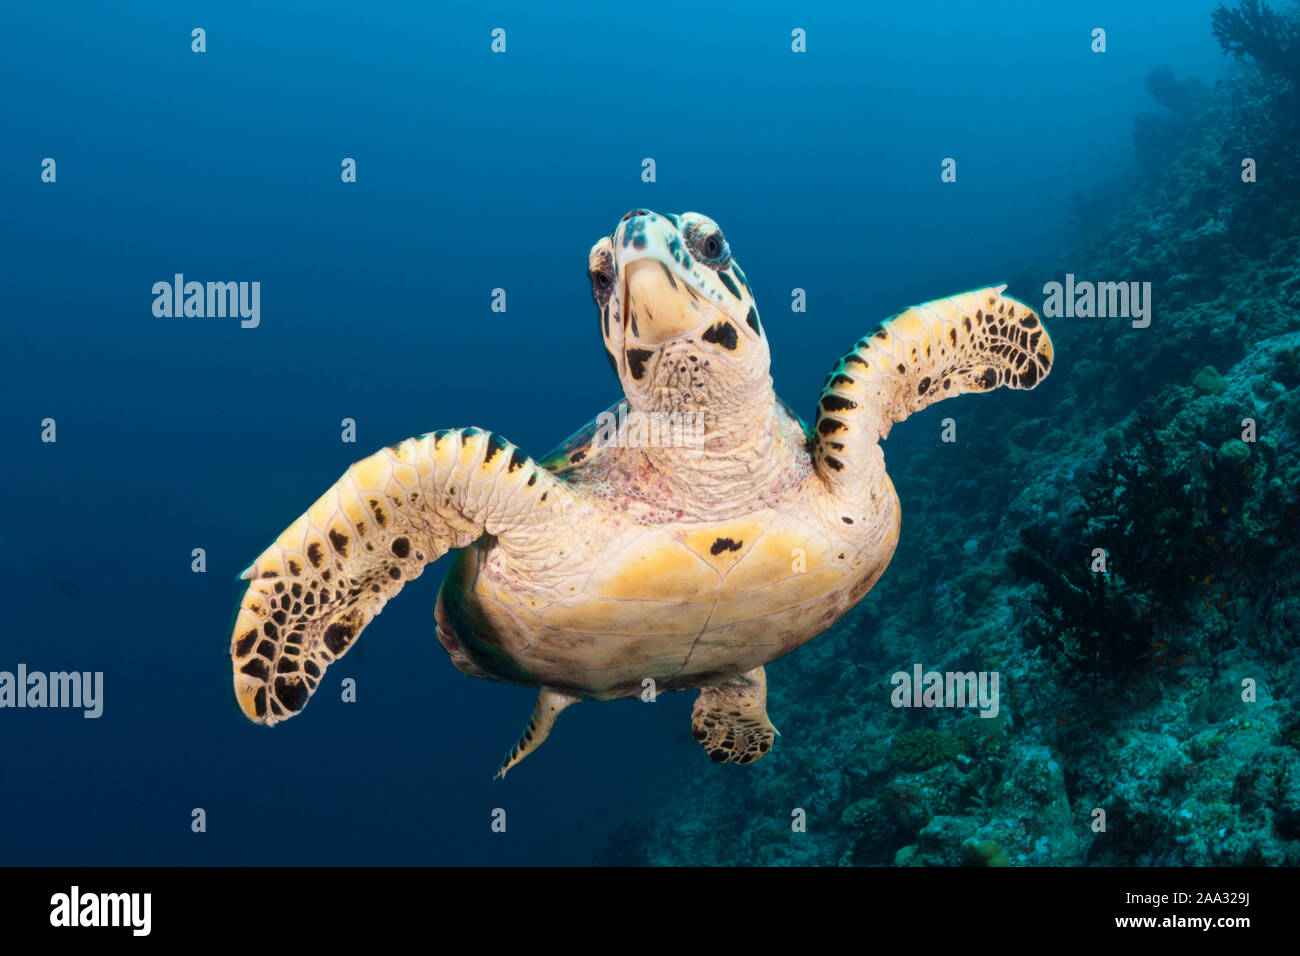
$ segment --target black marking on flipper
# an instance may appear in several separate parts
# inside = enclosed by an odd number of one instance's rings
[[[488,465],[498,453],[503,452],[507,445],[494,433],[489,433],[487,440],[487,449],[483,463],[484,466]]]
[[[820,404],[823,409],[828,412],[838,412],[855,409],[858,407],[857,403],[850,399],[837,395],[826,395],[821,398]]]
[[[328,534],[331,542],[336,552],[343,557],[347,557],[349,540],[348,536],[331,528]]]
[[[237,640],[234,650],[234,655],[239,658],[247,657],[257,636],[257,630],[249,630]]]
[[[759,318],[755,308],[751,306],[748,311],[746,318],[746,322],[756,333],[761,335],[762,331],[759,322]]]
[[[394,539],[391,545],[392,552],[398,557],[403,559],[407,558],[410,552],[410,543],[408,538],[404,537],[399,537]]]
[[[309,696],[308,689],[301,680],[293,680],[283,677],[277,677],[275,681],[275,695],[286,708],[295,712],[300,711],[305,705]]]
[[[340,656],[353,640],[355,636],[353,628],[346,623],[333,623],[325,631],[322,638],[324,645],[335,657]]]
[[[239,668],[241,673],[264,681],[268,679],[270,674],[269,667],[266,661],[259,657],[254,657]]]

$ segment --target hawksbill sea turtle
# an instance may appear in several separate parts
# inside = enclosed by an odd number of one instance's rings
[[[331,663],[346,653],[385,603],[440,556],[455,551],[435,608],[438,639],[463,674],[541,688],[530,723],[498,771],[501,777],[546,739],[560,711],[576,702],[697,688],[691,731],[713,761],[748,764],[770,751],[776,731],[767,715],[765,665],[827,630],[866,594],[885,571],[899,539],[900,507],[879,443],[894,423],[943,398],[1005,386],[1031,389],[1049,373],[1053,353],[1049,336],[1033,310],[993,286],[905,309],[858,341],[827,376],[811,429],[774,394],[768,344],[749,284],[717,224],[701,214],[662,215],[638,208],[589,251],[589,274],[605,347],[626,398],[538,462],[493,432],[472,428],[437,431],[401,442],[355,463],[241,575],[248,580],[230,642],[236,700],[249,719],[271,726],[302,711]],[[666,431],[680,441],[610,440],[610,417],[695,423],[699,433]]]

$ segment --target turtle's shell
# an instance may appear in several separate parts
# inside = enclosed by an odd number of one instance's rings
[[[438,636],[459,669],[471,675],[555,688],[600,700],[640,693],[650,677],[659,691],[714,685],[781,656],[825,630],[859,600],[884,572],[897,542],[899,505],[887,477],[875,507],[894,512],[885,540],[855,552],[832,536],[818,506],[824,495],[808,454],[805,426],[783,406],[786,426],[800,452],[783,468],[791,480],[785,493],[763,507],[705,522],[678,521],[641,486],[632,494],[630,472],[614,448],[590,453],[591,424],[542,461],[548,469],[587,489],[599,504],[601,531],[582,543],[574,559],[558,577],[524,567],[490,535],[457,553],[438,597]]]

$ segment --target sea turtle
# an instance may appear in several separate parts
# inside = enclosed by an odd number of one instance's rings
[[[541,688],[530,723],[497,772],[502,775],[544,742],[561,710],[576,702],[698,688],[691,729],[713,762],[751,763],[770,750],[776,732],[767,715],[764,665],[825,631],[861,599],[882,575],[897,544],[901,509],[878,443],[898,421],[938,400],[968,392],[1034,387],[1051,369],[1052,343],[1034,311],[994,286],[908,308],[859,340],[826,379],[811,429],[773,393],[768,342],[748,282],[716,222],[695,212],[668,216],[637,208],[590,249],[589,274],[603,342],[626,397],[539,462],[492,432],[470,428],[437,431],[402,442],[355,463],[242,574],[249,582],[230,639],[237,701],[248,718],[271,726],[302,711],[330,663],[342,656],[391,597],[441,555],[456,550],[436,604],[437,637],[462,673]]]

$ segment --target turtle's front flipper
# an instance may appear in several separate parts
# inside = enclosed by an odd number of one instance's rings
[[[486,534],[535,536],[557,521],[577,500],[571,489],[513,446],[487,431],[472,428],[435,432],[383,450],[355,464],[242,573],[249,582],[230,640],[235,692],[240,707],[251,720],[271,725],[301,712],[329,664],[346,653],[364,627],[404,585],[449,549],[464,547]]]
[[[702,688],[694,705],[692,715],[692,735],[705,749],[710,759],[715,762],[753,763],[770,750],[777,731],[768,718],[766,711],[766,680],[764,668],[760,666],[722,685]]]
[[[820,398],[815,434],[817,470],[834,490],[848,497],[866,478],[869,464],[879,460],[878,439],[886,437],[892,425],[936,401],[963,393],[988,391],[1002,385],[1019,389],[1034,388],[1049,372],[1053,357],[1052,343],[1033,309],[1001,293],[1006,287],[1000,285],[912,307],[881,324],[842,359],[827,380]]]
[[[515,766],[544,742],[548,736],[560,712],[572,704],[578,702],[578,698],[544,686],[539,693],[533,714],[527,727],[493,778],[501,779]]]

